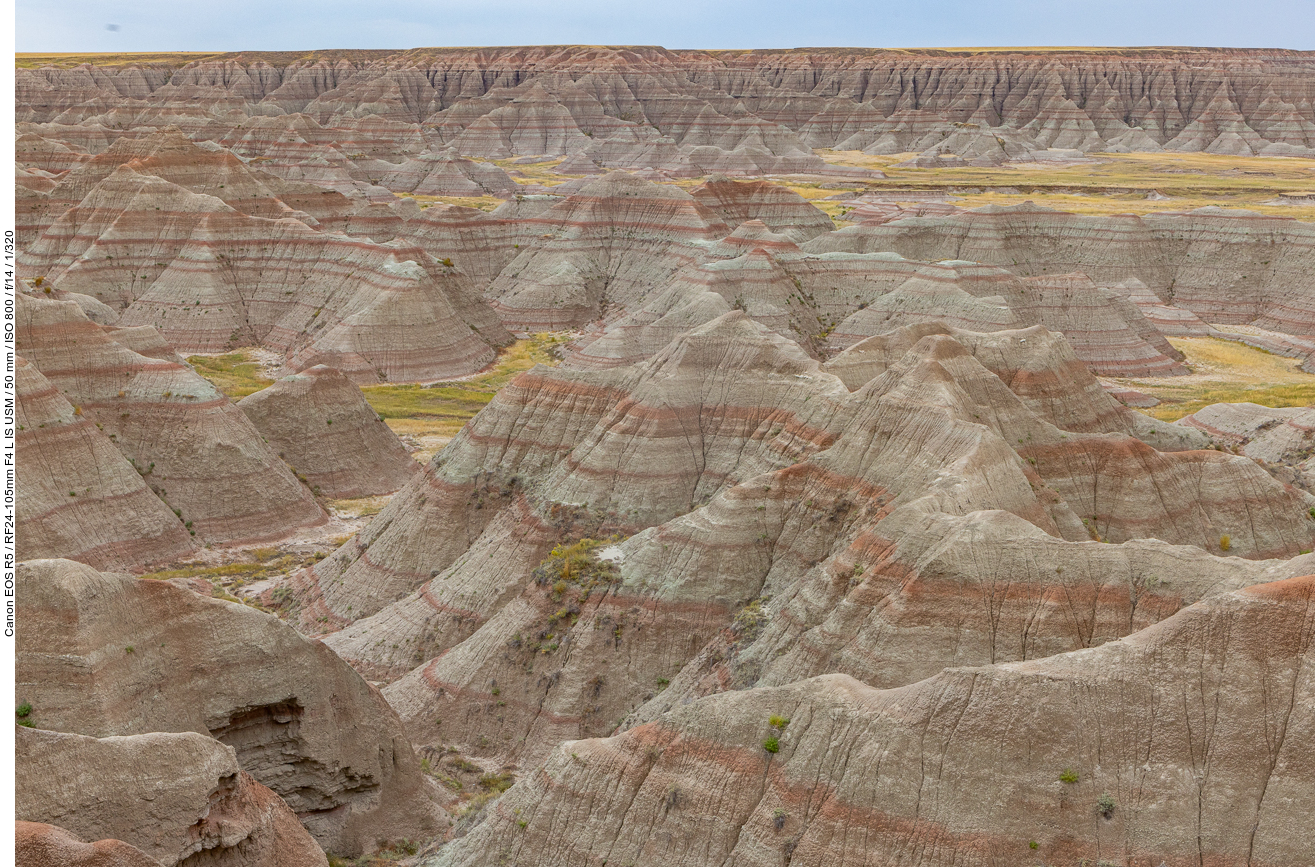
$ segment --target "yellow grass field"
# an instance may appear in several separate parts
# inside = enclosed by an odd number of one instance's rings
[[[1071,165],[1009,164],[1002,166],[922,169],[891,167],[915,155],[870,156],[858,151],[817,151],[826,161],[834,164],[879,169],[889,177],[867,182],[868,190],[894,189],[938,191],[953,195],[959,207],[1018,204],[1029,200],[1055,209],[1092,214],[1139,213],[1183,211],[1211,205],[1315,221],[1315,204],[1271,204],[1282,192],[1315,192],[1315,160],[1283,157],[1236,157],[1210,154],[1174,152],[1090,155],[1094,161]],[[1152,201],[1145,197],[1153,190],[1170,198]],[[852,184],[838,183],[835,188],[852,188]]]
[[[1187,365],[1193,371],[1190,376],[1107,380],[1155,397],[1163,402],[1158,406],[1141,411],[1163,421],[1174,421],[1213,403],[1228,402],[1250,402],[1272,407],[1291,407],[1315,404],[1315,376],[1298,370],[1298,360],[1275,355],[1234,342],[1213,338],[1169,338],[1170,342],[1187,356]]]

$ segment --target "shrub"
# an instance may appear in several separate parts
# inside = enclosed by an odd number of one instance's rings
[[[16,721],[18,725],[31,728],[35,727],[33,722],[29,718],[32,711],[32,706],[26,702],[17,706],[16,711]]]
[[[763,748],[768,752],[774,754],[778,753],[780,747],[778,737],[774,736],[768,736],[762,743]]]
[[[1032,850],[1037,850],[1039,847],[1038,841],[1032,840],[1029,843],[1029,848]]]
[[[1227,552],[1231,547],[1231,539],[1230,535],[1224,534],[1219,538],[1219,544],[1221,551]]]
[[[1117,805],[1113,797],[1108,793],[1104,793],[1097,799],[1097,808],[1099,813],[1106,819],[1110,819]]]
[[[773,728],[782,729],[789,724],[790,720],[779,715],[772,715],[769,719],[769,723]]]
[[[511,787],[514,781],[513,776],[509,773],[495,774],[487,773],[480,776],[479,785],[487,791],[492,792],[500,793]]]
[[[1071,769],[1066,769],[1059,775],[1059,780],[1064,783],[1069,784],[1078,782],[1079,778],[1079,773]]]

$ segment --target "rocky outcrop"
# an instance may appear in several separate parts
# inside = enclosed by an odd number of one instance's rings
[[[114,340],[114,333],[92,323],[73,302],[34,298],[20,293],[17,297],[16,343],[19,351],[74,408],[113,444],[145,483],[200,541],[219,543],[280,538],[295,529],[322,522],[326,518],[307,489],[286,469],[246,417],[222,394],[184,364],[141,355]],[[155,507],[144,507],[138,520],[148,520]],[[46,432],[38,427],[33,436],[39,441]]]
[[[379,180],[379,184],[389,190],[427,196],[496,196],[502,198],[511,198],[519,187],[503,170],[494,165],[463,158],[451,149],[437,154],[427,154],[414,157],[388,170]]]
[[[1308,52],[1186,48],[1047,51],[939,51],[847,49],[730,52],[674,51],[653,47],[540,46],[487,49],[422,49],[405,52],[321,52],[304,55],[246,53],[183,63],[135,63],[112,67],[18,69],[16,119],[46,125],[95,124],[99,138],[86,137],[82,149],[94,153],[132,127],[177,125],[204,133],[222,112],[238,107],[247,124],[287,128],[286,115],[297,115],[299,137],[314,141],[321,125],[351,130],[342,151],[355,155],[366,126],[397,149],[422,147],[431,135],[471,156],[560,155],[621,134],[652,129],[687,152],[700,148],[783,157],[817,146],[887,153],[927,150],[945,139],[966,139],[953,153],[979,158],[991,155],[989,137],[1021,149],[1138,150],[1165,149],[1230,153],[1308,153],[1315,144],[1315,121],[1303,83],[1312,65]],[[63,140],[45,129],[29,131]]]
[[[647,182],[622,172],[613,172],[583,187],[581,191],[526,222],[542,233],[504,267],[485,293],[509,328],[525,331],[568,328],[596,319],[604,302],[625,305],[637,300],[644,288],[663,281],[682,266],[704,258],[698,242],[712,242],[730,233],[720,218],[680,188]]]
[[[790,240],[801,243],[833,230],[834,225],[828,216],[793,191],[766,181],[738,182],[722,178],[714,178],[693,191],[694,198],[717,215],[732,229],[737,229],[747,221],[757,220],[773,232],[787,236]]]
[[[322,850],[301,826],[287,804],[240,769],[232,748],[202,735],[157,733],[101,738],[18,727],[16,756],[16,815],[20,821],[58,826],[78,838],[123,842],[119,845],[95,844],[105,856],[123,861],[141,854],[136,863],[236,867],[323,867],[328,863]],[[50,852],[53,844],[77,857],[75,842],[49,835],[37,852]]]
[[[503,857],[531,865],[623,858],[637,864],[714,864],[736,859],[754,863],[845,864],[904,858],[923,865],[960,864],[966,859],[1065,862],[1115,859],[1134,863],[1301,864],[1306,856],[1303,792],[1315,777],[1315,766],[1300,746],[1311,726],[1314,579],[1305,576],[1215,597],[1124,640],[1031,662],[953,669],[907,687],[879,691],[842,675],[827,675],[782,687],[733,692],[674,709],[660,720],[609,739],[567,742],[504,798],[483,825],[427,863],[441,866],[493,864]]]
[[[312,491],[329,498],[357,498],[391,493],[404,485],[419,468],[399,439],[373,411],[359,388],[335,369],[317,365],[239,400],[237,405],[280,457],[305,478]]]
[[[161,732],[199,732],[228,745],[227,758],[284,799],[322,847],[351,856],[395,839],[413,839],[437,832],[432,792],[392,710],[375,690],[319,642],[307,640],[276,618],[241,605],[199,595],[166,583],[105,574],[71,561],[45,560],[22,563],[16,578],[20,589],[17,676],[18,692],[33,709],[30,719],[42,728],[106,738]],[[83,835],[92,831],[43,813],[38,817]]]
[[[1103,289],[1081,274],[1021,279],[1003,268],[952,259],[932,264],[876,252],[818,253],[811,242],[803,249],[757,220],[748,220],[712,248],[712,255],[728,258],[685,266],[655,292],[651,291],[577,340],[568,355],[568,364],[598,369],[646,359],[682,330],[715,318],[733,306],[804,347],[811,354],[822,359],[870,336],[885,334],[906,326],[936,324],[978,332],[1042,325],[1064,334],[1079,357],[1098,374],[1116,376],[1185,374],[1182,357],[1128,297]]]
[[[99,840],[92,843],[85,843],[65,830],[45,823],[17,821],[15,836],[15,860],[18,867],[159,867],[160,862],[135,847],[118,840]]]

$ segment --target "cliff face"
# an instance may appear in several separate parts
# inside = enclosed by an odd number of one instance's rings
[[[18,69],[16,90],[19,121],[70,124],[113,113],[118,129],[150,123],[164,113],[184,126],[221,105],[254,115],[303,114],[318,124],[342,126],[370,117],[402,126],[424,123],[427,134],[486,152],[563,153],[636,127],[652,126],[681,145],[732,149],[751,143],[780,158],[801,147],[870,147],[885,135],[920,126],[965,123],[1022,130],[1044,147],[1257,151],[1315,147],[1315,55],[1296,51],[1193,49],[967,53],[828,49],[735,52],[671,51],[654,47],[539,47],[486,49],[419,49],[402,52],[327,52],[309,56],[243,53],[193,63]]]

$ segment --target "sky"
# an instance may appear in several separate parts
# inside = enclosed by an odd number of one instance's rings
[[[1094,4],[1056,0],[860,0],[842,3],[831,0],[648,0],[561,0],[552,4],[525,0],[290,0],[131,0],[16,0],[16,47],[19,52],[90,52],[303,50],[339,48],[398,49],[431,46],[555,44],[656,45],[672,48],[911,47],[988,46],[1138,46],[1161,45],[1315,49],[1315,0],[1100,0]]]

